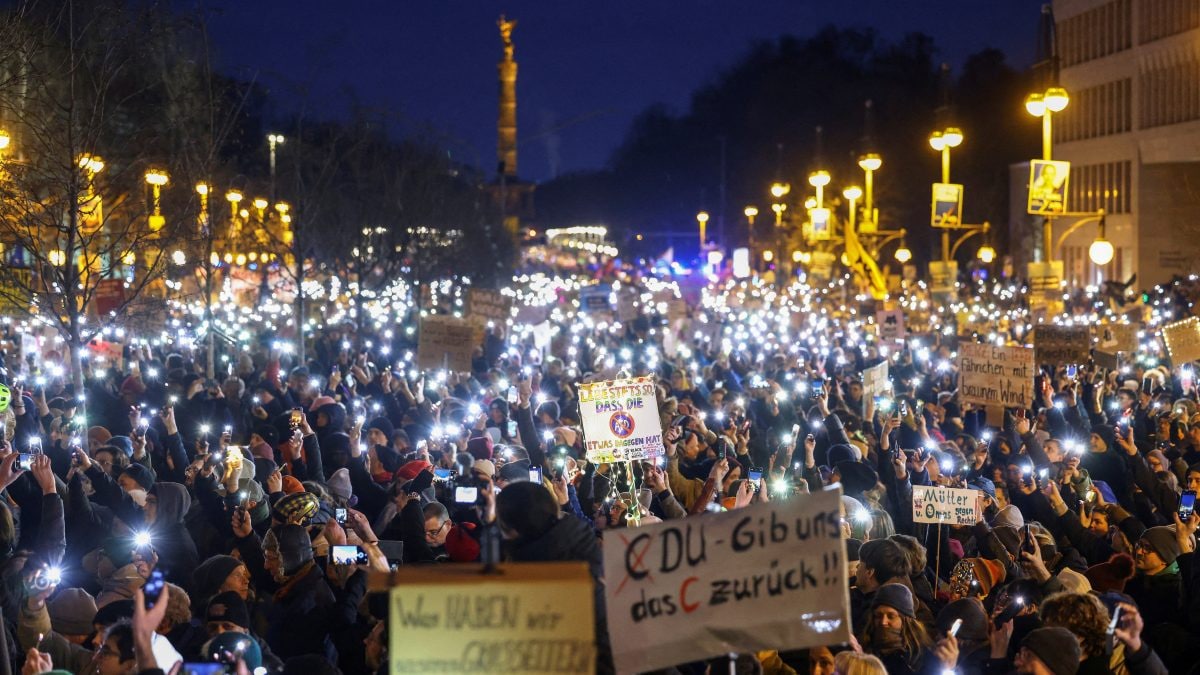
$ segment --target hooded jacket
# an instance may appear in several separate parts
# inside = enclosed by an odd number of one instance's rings
[[[150,494],[155,495],[158,501],[155,521],[150,527],[153,545],[159,556],[159,565],[162,569],[167,580],[182,586],[190,583],[199,557],[196,546],[183,521],[191,507],[192,499],[186,487],[178,483],[158,482],[150,489]]]

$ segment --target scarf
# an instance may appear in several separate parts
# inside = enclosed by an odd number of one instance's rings
[[[287,580],[273,596],[275,601],[280,602],[286,599],[289,594],[296,584],[307,575],[309,571],[315,567],[315,561],[309,561]]]

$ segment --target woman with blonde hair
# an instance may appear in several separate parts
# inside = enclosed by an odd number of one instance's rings
[[[868,654],[856,653],[852,651],[843,651],[834,657],[834,671],[836,675],[888,675],[888,671],[878,657]]]

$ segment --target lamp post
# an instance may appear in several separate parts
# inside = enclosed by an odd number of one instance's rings
[[[149,229],[155,237],[165,224],[165,219],[161,213],[161,190],[169,181],[169,176],[165,171],[157,169],[149,169],[145,175],[145,181],[151,186],[152,194],[152,213],[148,219]]]
[[[699,234],[700,256],[703,257],[703,251],[706,241],[706,227],[710,217],[706,211],[701,211],[696,214],[696,219],[699,226]]]
[[[875,171],[879,170],[882,164],[881,157],[875,153],[868,153],[859,158],[858,164],[864,172],[865,198],[863,223],[866,230],[866,222],[870,221],[872,225],[870,229],[874,231],[877,227],[876,219],[874,214],[873,191],[873,175]]]
[[[1070,99],[1067,91],[1063,87],[1056,86],[1048,88],[1044,93],[1035,92],[1028,95],[1025,101],[1025,109],[1031,116],[1042,118],[1042,159],[1047,160],[1052,160],[1052,123],[1053,115],[1063,111],[1069,105]],[[1052,262],[1053,219],[1049,217],[1043,217],[1043,245],[1046,263]]]
[[[831,177],[828,171],[822,170],[816,170],[809,175],[808,180],[809,184],[815,188],[816,192],[816,208],[823,208],[823,199],[824,187],[830,183]]]
[[[276,171],[276,149],[277,145],[282,145],[285,141],[285,137],[281,134],[272,133],[267,136],[269,147],[269,168],[271,195],[274,199],[276,195],[275,183]]]
[[[956,127],[949,127],[941,131],[934,131],[929,138],[929,144],[936,151],[941,153],[942,164],[941,183],[950,183],[950,153],[952,149],[958,147],[963,142],[964,138],[961,130]]]
[[[850,186],[843,190],[843,197],[848,200],[849,211],[848,228],[851,232],[856,232],[856,214],[857,210],[856,206],[857,202],[863,195],[862,189],[856,186]]]
[[[1043,124],[1042,143],[1043,159],[1052,160],[1052,119],[1054,114],[1061,112],[1069,105],[1070,99],[1068,93],[1063,87],[1049,87],[1044,93],[1030,93],[1025,100],[1026,111],[1033,116],[1042,118]]]

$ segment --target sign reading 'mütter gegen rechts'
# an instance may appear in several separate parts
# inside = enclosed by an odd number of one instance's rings
[[[849,641],[848,586],[845,564],[845,545],[840,533],[840,490],[829,490],[713,515],[669,521],[636,529],[607,531],[604,541],[605,587],[609,633],[618,673],[641,672],[730,653],[774,649],[795,649]]]
[[[977,510],[977,498],[980,492],[976,490],[951,488],[939,486],[912,486],[913,520],[917,523],[934,523],[956,525],[974,525],[979,522],[979,514]]]
[[[960,394],[963,402],[980,405],[1027,408],[1031,406],[1034,371],[1034,354],[1032,349],[1021,347],[1004,347],[974,343],[961,343],[959,347],[958,360],[960,375]]]
[[[482,574],[478,565],[448,565],[403,567],[390,576],[389,660],[391,673],[545,673],[588,674],[594,672],[595,650],[593,583],[585,563],[522,563],[498,566],[497,574]]]
[[[579,399],[587,458],[594,463],[607,463],[655,458],[665,453],[656,397],[656,388],[652,379],[644,377],[582,384],[579,388]]]

